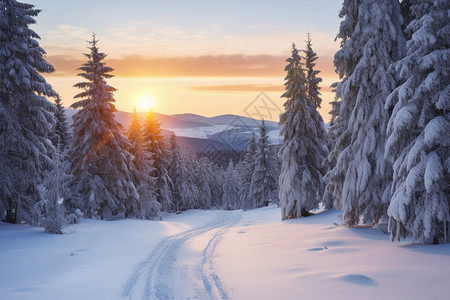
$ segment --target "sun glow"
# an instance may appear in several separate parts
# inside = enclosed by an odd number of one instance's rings
[[[154,109],[155,104],[155,100],[152,96],[148,95],[143,95],[138,98],[138,101],[136,106],[138,111],[149,111],[150,109]]]

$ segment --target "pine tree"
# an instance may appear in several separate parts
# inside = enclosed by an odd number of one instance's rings
[[[397,84],[396,78],[388,72],[389,66],[404,55],[404,38],[401,27],[402,20],[398,0],[375,1],[371,0],[355,1],[345,0],[339,17],[344,17],[338,37],[342,39],[341,48],[335,55],[335,66],[342,80],[337,86],[336,91],[337,97],[341,99],[339,114],[335,123],[339,133],[332,155],[339,154],[336,165],[327,175],[326,180],[328,185],[327,190],[333,193],[336,208],[343,210],[344,223],[350,225],[358,225],[361,216],[365,224],[376,224],[387,212],[390,185],[392,173],[390,164],[383,157],[389,112],[383,108],[387,97]]]
[[[135,108],[132,119],[127,135],[130,145],[129,151],[134,159],[133,180],[139,194],[139,201],[138,201],[127,208],[127,215],[134,214],[138,217],[145,219],[151,219],[157,216],[161,209],[161,205],[156,201],[156,179],[150,175],[154,171],[153,164],[152,155],[144,145],[142,129]]]
[[[35,23],[34,19],[40,11],[35,9],[33,5],[23,3],[13,0],[5,0],[0,2],[0,216],[5,215],[5,221],[13,223],[33,220],[32,214],[34,205],[39,201],[38,192],[38,187],[42,182],[45,173],[52,164],[51,158],[54,148],[48,139],[55,123],[53,112],[56,107],[45,97],[53,97],[55,93],[52,88],[45,80],[40,73],[49,73],[54,71],[53,67],[45,60],[45,52],[38,44],[39,37],[29,26]]]
[[[239,195],[239,182],[240,182],[237,170],[234,166],[232,160],[230,160],[229,164],[225,172],[224,176],[223,187],[222,208],[229,210],[239,209],[241,207],[241,203]]]
[[[307,41],[305,53],[305,58],[306,80],[306,92],[308,99],[314,103],[316,108],[320,108],[322,100],[320,96],[321,96],[320,90],[319,83],[322,82],[322,78],[316,76],[321,72],[315,69],[316,63],[317,58],[318,60],[317,54],[313,51],[312,46],[312,40],[309,32],[307,36]]]
[[[389,230],[393,240],[403,238],[410,234],[416,239],[423,238],[425,243],[436,242],[443,239],[449,241],[448,233],[450,221],[450,78],[449,70],[450,52],[450,28],[448,20],[450,2],[441,0],[409,1],[412,19],[405,32],[410,38],[407,43],[407,56],[393,65],[393,72],[399,73],[404,82],[389,96],[386,106],[394,108],[387,130],[389,137],[386,147],[386,156],[393,164],[392,198],[388,211],[389,219]]]
[[[251,208],[261,207],[273,201],[277,197],[275,193],[277,189],[277,184],[278,172],[277,159],[270,149],[268,141],[267,128],[263,120],[260,127],[260,136],[257,143],[257,147],[254,159],[254,170],[251,178],[251,182],[249,190],[249,196],[252,201]]]
[[[293,43],[291,57],[287,61],[285,83],[286,92],[281,96],[286,98],[285,111],[280,117],[281,134],[283,138],[283,144],[279,152],[279,156],[282,161],[281,171],[279,179],[279,196],[283,220],[303,216],[308,216],[310,210],[317,209],[323,194],[323,185],[321,164],[327,154],[327,148],[324,142],[323,129],[317,126],[318,114],[314,101],[309,99],[307,93],[307,80],[297,49]]]
[[[38,223],[43,226],[46,232],[56,234],[61,234],[63,233],[62,229],[69,224],[70,218],[66,216],[66,211],[63,203],[69,192],[67,185],[71,177],[66,172],[68,163],[59,150],[59,143],[57,146],[54,162],[54,166],[40,187],[41,200],[35,209],[35,213],[37,213],[39,218]]]
[[[213,174],[211,173],[210,162],[208,158],[204,157],[199,159],[195,172],[196,176],[196,185],[198,190],[197,207],[195,208],[207,209],[211,207],[212,195],[211,185],[211,181]]]
[[[58,145],[59,152],[63,155],[69,143],[70,138],[69,133],[68,124],[64,106],[62,104],[60,95],[56,94],[55,104],[56,106],[55,116],[56,120],[56,126],[53,135],[51,139],[55,147]]]
[[[189,208],[194,208],[194,204],[195,196],[193,195],[191,187],[194,183],[191,176],[189,176],[189,170],[187,169],[186,162],[185,158],[182,152],[177,143],[175,134],[172,133],[170,140],[170,148],[169,152],[170,154],[168,168],[168,174],[170,178],[172,183],[171,187],[172,199],[172,210],[176,211],[180,211]]]
[[[239,170],[241,182],[240,186],[240,190],[241,208],[246,209],[251,208],[253,204],[253,201],[249,193],[253,175],[255,167],[255,159],[257,146],[257,142],[254,132],[249,140],[247,150],[244,156],[244,159]]]
[[[319,83],[323,81],[318,75],[321,72],[315,68],[317,58],[318,60],[317,54],[313,51],[311,35],[308,32],[305,56],[306,82],[306,92],[308,100],[314,103],[316,110],[312,111],[312,118],[316,127],[316,141],[318,142],[317,146],[325,150],[324,154],[325,156],[321,163],[319,168],[321,176],[321,182],[323,177],[329,169],[330,165],[327,165],[328,154],[329,154],[328,150],[330,145],[333,141],[327,139],[329,138],[333,139],[333,132],[327,136],[324,126],[323,120],[317,109],[321,107],[321,102],[322,102]],[[323,197],[322,201],[325,208],[332,208],[332,196],[327,194]],[[334,110],[338,107],[337,103],[331,102],[333,109],[331,114],[335,114]],[[321,185],[320,196],[326,193],[321,189],[324,188],[322,181]],[[332,115],[332,123],[336,117]],[[331,165],[336,162],[331,161]]]
[[[322,165],[325,171],[324,181],[327,182],[327,175],[331,174],[329,173],[336,165],[339,153],[337,148],[335,146],[337,140],[344,129],[337,126],[336,120],[339,114],[339,109],[340,101],[335,96],[335,100],[330,102],[332,108],[329,113],[331,117],[328,128],[326,136],[328,149],[330,150],[328,155]],[[333,195],[332,184],[325,187],[324,195],[322,201],[324,208],[328,209],[333,207],[333,202],[334,200]],[[334,83],[331,88],[336,87],[337,83]],[[335,90],[332,91],[335,92]]]
[[[156,179],[156,198],[162,207],[162,210],[166,211],[170,211],[172,205],[171,188],[172,183],[168,173],[168,167],[169,163],[168,158],[168,150],[161,133],[160,124],[154,115],[152,110],[150,110],[146,117],[143,129],[143,139],[146,146],[146,150],[152,153],[153,163],[154,170],[149,174]]]
[[[89,59],[79,70],[83,72],[79,76],[88,80],[74,85],[84,91],[74,96],[81,99],[70,106],[80,109],[73,117],[73,144],[70,152],[71,168],[74,178],[71,185],[78,194],[84,210],[88,217],[98,217],[102,218],[124,212],[138,200],[139,196],[132,179],[132,157],[128,151],[129,145],[127,138],[123,135],[121,126],[114,118],[115,107],[113,93],[116,89],[106,83],[106,79],[113,77],[110,73],[113,69],[105,65],[103,61],[107,55],[98,51],[96,35],[93,35],[89,46],[90,53],[84,55]]]

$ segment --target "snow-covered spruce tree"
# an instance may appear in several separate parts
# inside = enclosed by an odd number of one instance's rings
[[[156,179],[150,175],[154,170],[153,165],[152,154],[148,151],[143,142],[142,129],[135,108],[134,110],[131,123],[127,132],[128,140],[130,144],[129,152],[134,158],[133,162],[135,167],[132,172],[133,176],[133,180],[139,194],[139,200],[132,206],[127,208],[128,210],[127,214],[134,214],[138,217],[145,219],[151,219],[157,216],[161,209],[161,205],[156,201]]]
[[[450,47],[450,29],[449,20],[450,2],[442,0],[410,1],[413,19],[406,29],[411,38],[407,43],[407,56],[393,65],[393,71],[399,74],[404,81],[388,98],[386,108],[394,107],[388,126],[388,140],[386,146],[386,157],[393,162],[394,169],[391,202],[388,210],[390,231],[392,240],[403,238],[410,234],[416,239],[422,238],[425,243],[449,240],[450,208]]]
[[[321,107],[322,102],[319,83],[322,82],[322,78],[318,77],[320,71],[315,68],[318,57],[314,50],[313,52],[311,35],[308,33],[306,44],[305,56],[306,82],[306,92],[308,100],[314,103],[316,110],[313,111],[311,116],[316,126],[316,137],[318,142],[318,146],[326,150],[325,157],[321,164],[320,169],[322,178],[330,169],[330,165],[327,165],[329,151],[328,153],[329,145],[333,142],[328,140],[328,138],[333,136],[333,134],[327,136],[327,131],[326,133],[323,120],[317,109]],[[332,196],[328,194],[323,197],[322,201],[325,208],[332,208]],[[332,103],[335,110],[338,105]],[[320,191],[321,195],[323,195],[325,191]]]
[[[71,177],[67,174],[68,162],[61,153],[59,149],[59,144],[55,147],[57,147],[54,160],[54,164],[49,174],[40,186],[41,201],[36,206],[35,210],[39,217],[38,224],[44,227],[46,232],[56,234],[61,234],[63,233],[62,229],[69,224],[71,218],[67,218],[65,208],[63,203],[69,192],[67,185]]]
[[[209,178],[208,178],[210,183],[211,191],[211,207],[218,209],[222,207],[223,190],[224,170],[220,166],[215,163],[211,161],[209,163],[209,173],[211,174]]]
[[[240,182],[237,170],[234,166],[232,160],[230,160],[230,163],[225,171],[223,185],[222,209],[232,210],[241,208],[241,203],[239,195],[239,184]]]
[[[305,75],[297,49],[293,43],[291,57],[287,61],[285,83],[286,92],[281,96],[286,98],[285,111],[280,117],[281,134],[283,138],[283,144],[279,152],[279,156],[282,161],[281,171],[279,179],[279,196],[283,220],[303,216],[308,216],[310,210],[317,208],[323,194],[323,184],[321,164],[327,153],[326,145],[320,136],[316,124],[316,107],[313,101],[309,101],[306,91],[307,81]]]
[[[69,129],[67,118],[65,114],[65,109],[62,104],[60,95],[56,94],[55,102],[56,110],[54,114],[56,119],[56,124],[53,135],[51,137],[52,142],[55,147],[57,146],[61,155],[65,156],[65,150],[66,150],[70,140]]]
[[[172,203],[171,186],[171,180],[168,174],[168,150],[161,133],[160,124],[151,109],[146,117],[143,127],[143,138],[146,150],[152,153],[153,163],[154,170],[149,174],[156,179],[156,198],[162,207],[162,211],[170,211]]]
[[[348,225],[357,225],[361,219],[366,224],[376,224],[387,212],[392,171],[392,167],[384,158],[384,148],[386,140],[386,128],[389,117],[389,111],[384,109],[384,105],[387,97],[397,85],[397,79],[387,71],[389,66],[404,55],[405,42],[401,26],[402,22],[398,0],[364,0],[360,1],[345,0],[339,17],[345,17],[341,24],[338,37],[342,39],[341,48],[336,54],[334,63],[342,80],[337,86],[336,91],[337,97],[341,99],[339,113],[335,125],[341,131],[331,155],[339,154],[335,167],[326,175],[327,189],[333,193],[336,208],[343,210],[343,222]]]
[[[172,183],[171,187],[172,201],[172,211],[179,211],[184,210],[190,208],[194,208],[194,200],[195,195],[193,195],[191,187],[194,183],[191,179],[190,173],[186,165],[186,161],[182,151],[177,143],[175,134],[172,133],[170,140],[169,159],[168,170],[168,174],[170,178]]]
[[[316,63],[317,58],[318,60],[317,54],[313,51],[312,46],[312,40],[310,35],[308,32],[307,39],[306,50],[304,50],[305,56],[306,81],[306,93],[309,100],[315,104],[316,108],[320,108],[322,100],[320,96],[321,96],[319,83],[322,82],[322,78],[316,76],[321,72],[315,69]]]
[[[249,194],[253,175],[255,167],[255,161],[257,146],[257,142],[256,137],[253,132],[252,135],[248,143],[247,150],[244,156],[242,163],[239,168],[240,186],[239,188],[240,190],[241,208],[246,209],[251,208],[253,204],[253,200]]]
[[[330,104],[332,108],[330,112],[330,120],[328,128],[326,132],[327,142],[328,149],[330,150],[328,155],[322,165],[326,173],[324,177],[324,181],[326,182],[328,172],[330,172],[336,165],[337,160],[339,153],[337,148],[335,148],[336,142],[343,130],[344,130],[342,126],[338,127],[336,123],[337,116],[338,118],[340,101],[335,96],[335,100],[331,101]],[[334,200],[332,190],[330,189],[331,185],[325,187],[322,203],[326,209],[332,208]],[[335,83],[330,87],[335,88],[337,85],[337,83]],[[335,92],[334,88],[333,92]]]
[[[196,185],[198,192],[198,196],[196,206],[196,208],[207,209],[211,207],[212,197],[211,182],[213,174],[211,174],[210,162],[208,158],[202,156],[199,160],[196,166],[195,175],[196,173]]]
[[[79,76],[88,80],[74,85],[84,91],[75,96],[76,99],[82,98],[70,106],[79,110],[73,117],[73,141],[70,153],[71,169],[74,177],[71,183],[72,189],[77,192],[79,201],[87,217],[103,218],[120,213],[126,212],[126,208],[132,207],[139,197],[138,193],[132,179],[132,169],[134,168],[131,155],[127,150],[129,146],[126,136],[122,133],[122,127],[114,118],[115,107],[113,93],[116,89],[106,83],[106,79],[113,77],[110,73],[113,69],[105,65],[103,61],[107,55],[98,51],[96,35],[93,35],[88,48],[91,52],[85,55],[89,61],[79,68],[81,72]],[[76,201],[72,199],[72,208]]]
[[[56,107],[45,97],[53,97],[55,93],[52,88],[39,73],[49,73],[54,71],[53,67],[45,60],[45,52],[39,45],[37,41],[40,37],[28,27],[35,22],[34,17],[38,16],[39,10],[34,9],[33,5],[23,3],[13,0],[2,0],[0,4],[0,218],[7,222],[14,223],[24,221],[32,222],[32,214],[34,205],[39,201],[38,185],[42,183],[45,172],[52,163],[50,156],[54,152],[54,148],[48,138],[55,123],[53,112]]]
[[[263,119],[260,128],[260,136],[257,142],[257,147],[254,159],[254,170],[251,178],[251,182],[249,190],[249,197],[252,201],[251,206],[253,208],[261,207],[268,204],[273,201],[277,196],[275,193],[277,189],[278,170],[277,159],[273,152],[270,149],[268,141],[267,128]]]

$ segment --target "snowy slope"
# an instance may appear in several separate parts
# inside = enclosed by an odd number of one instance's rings
[[[239,299],[448,299],[450,288],[448,281],[450,274],[450,244],[432,246],[412,245],[408,242],[391,243],[388,236],[375,229],[338,227],[332,224],[337,220],[338,211],[330,211],[311,217],[280,222],[280,208],[271,207],[248,211],[189,211],[179,215],[167,214],[162,221],[125,220],[109,221],[85,220],[66,229],[70,233],[63,235],[46,235],[42,229],[23,225],[0,224],[0,299]]]

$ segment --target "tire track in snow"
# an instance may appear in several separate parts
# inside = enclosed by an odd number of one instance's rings
[[[219,244],[223,238],[224,234],[227,233],[229,228],[240,220],[240,215],[235,214],[229,224],[222,229],[216,233],[212,237],[203,251],[203,257],[201,271],[203,284],[205,289],[208,294],[210,299],[228,299],[228,296],[219,277],[216,273],[216,269],[212,261],[213,256],[216,249]]]
[[[217,298],[226,299],[227,296],[218,277],[214,272],[214,268],[211,261],[215,249],[223,236],[232,225],[239,221],[241,215],[236,212],[219,212],[213,220],[200,227],[189,230],[166,238],[159,242],[147,258],[136,266],[135,270],[124,285],[122,293],[122,297],[130,299],[174,299],[174,276],[177,265],[177,259],[178,253],[181,247],[186,241],[209,231],[216,229],[222,229],[214,234],[203,251],[203,258],[201,262],[201,278],[197,279],[203,282],[206,292],[210,298]]]

